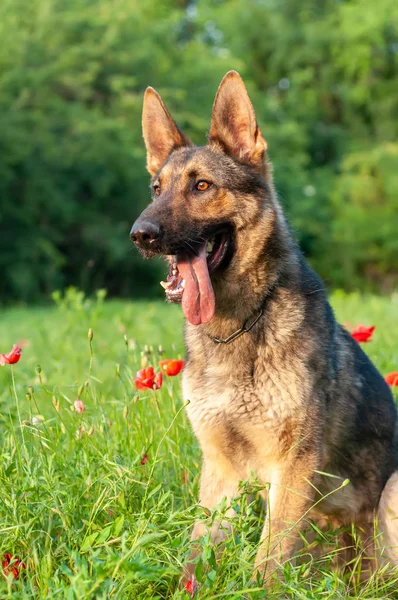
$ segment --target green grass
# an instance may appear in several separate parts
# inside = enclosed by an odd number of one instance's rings
[[[166,358],[184,357],[181,308],[158,303],[103,302],[103,298],[89,302],[73,290],[53,308],[6,310],[0,317],[0,352],[8,352],[14,342],[25,345],[20,363],[0,369],[0,417],[1,439],[0,476],[0,557],[7,553],[20,557],[28,567],[18,581],[0,576],[0,598],[134,599],[165,598],[188,598],[186,593],[177,589],[178,578],[189,549],[189,533],[194,519],[199,517],[210,523],[214,516],[197,504],[201,454],[184,412],[180,390],[180,377],[166,378],[160,392],[136,392],[131,379],[144,361],[157,366],[160,344]],[[344,577],[331,569],[331,557],[297,566],[286,565],[280,586],[271,594],[250,586],[251,571],[260,530],[257,508],[243,483],[240,496],[235,501],[234,537],[229,540],[219,566],[215,566],[214,555],[207,538],[202,541],[203,551],[197,574],[202,583],[196,598],[317,598],[321,599],[398,597],[397,577],[377,572],[369,582],[358,588],[357,573]],[[383,373],[398,369],[398,297],[386,299],[335,294],[333,301],[340,322],[376,324],[374,341],[364,347]],[[80,415],[70,409],[79,394],[87,409]],[[87,335],[90,326],[94,333],[91,350]],[[148,461],[140,464],[146,453]]]

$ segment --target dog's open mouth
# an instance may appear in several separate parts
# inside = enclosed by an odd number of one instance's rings
[[[161,282],[161,286],[165,289],[167,302],[182,303],[183,312],[190,323],[197,325],[209,322],[215,313],[215,300],[213,288],[211,283],[210,274],[223,265],[230,247],[230,234],[224,231],[217,234],[199,246],[196,253],[184,251],[169,257],[170,263],[170,269],[166,282]]]

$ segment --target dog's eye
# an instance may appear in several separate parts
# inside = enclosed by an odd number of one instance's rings
[[[203,180],[196,183],[195,188],[197,190],[202,192],[207,190],[211,187],[211,183]]]
[[[154,194],[157,196],[159,196],[161,192],[160,187],[159,185],[155,185],[153,186]]]

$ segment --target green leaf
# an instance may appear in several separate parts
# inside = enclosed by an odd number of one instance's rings
[[[113,526],[113,535],[117,537],[120,533],[122,531],[125,519],[124,515],[121,515],[114,521]]]
[[[98,532],[94,532],[86,537],[81,547],[80,551],[83,552],[87,551],[90,547],[92,547],[99,534]]]
[[[95,541],[97,546],[105,542],[109,537],[112,531],[113,525],[113,524],[106,526],[99,534],[98,537]]]

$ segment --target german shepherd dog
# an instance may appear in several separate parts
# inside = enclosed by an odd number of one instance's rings
[[[240,74],[232,70],[223,78],[214,101],[208,144],[197,148],[178,128],[155,89],[146,89],[143,110],[143,129],[153,200],[132,226],[131,238],[145,258],[164,254],[171,268],[164,285],[167,301],[181,303],[185,318],[186,365],[183,374],[183,396],[191,401],[186,409],[203,454],[199,503],[213,509],[225,496],[228,502],[238,494],[239,482],[255,472],[265,491],[267,514],[255,564],[255,577],[268,583],[276,569],[294,554],[297,540],[312,507],[317,506],[312,513],[342,526],[354,523],[362,527],[374,522],[384,486],[382,523],[389,543],[398,545],[398,522],[391,516],[398,507],[398,450],[397,411],[388,385],[350,334],[336,322],[321,282],[300,253],[275,194],[266,143],[256,121],[255,113]],[[212,526],[211,535],[216,545],[228,537],[227,521]],[[206,528],[200,521],[193,528],[192,541],[205,534]],[[186,577],[193,576],[193,560],[186,566]],[[393,550],[389,555],[398,562]]]

